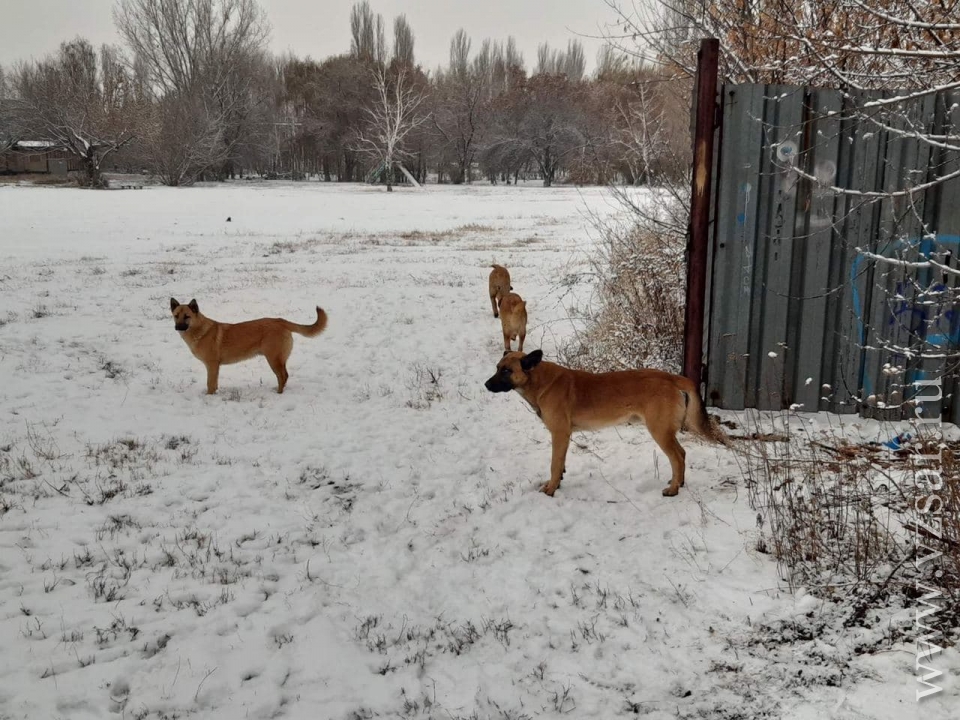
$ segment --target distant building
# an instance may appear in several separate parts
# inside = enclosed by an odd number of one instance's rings
[[[14,143],[6,152],[0,152],[0,173],[8,174],[25,173],[48,173],[64,175],[71,171],[76,171],[80,169],[78,158],[73,154],[65,150],[55,142],[43,140],[23,140]]]

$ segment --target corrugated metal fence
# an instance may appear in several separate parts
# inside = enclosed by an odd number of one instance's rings
[[[942,378],[944,418],[960,420],[956,358],[925,356],[958,354],[960,315],[948,302],[948,288],[957,286],[957,275],[879,261],[866,253],[898,260],[919,261],[945,250],[945,263],[957,269],[960,246],[960,178],[932,185],[923,191],[880,198],[868,195],[913,188],[960,169],[957,153],[910,135],[917,130],[926,135],[957,136],[960,125],[960,93],[943,93],[900,104],[898,113],[870,116],[867,103],[883,95],[844,97],[837,91],[766,85],[726,85],[721,88],[715,159],[704,329],[706,397],[710,405],[733,409],[778,409],[799,405],[806,411],[825,410],[893,419],[901,416],[918,380]],[[832,186],[867,194],[839,194]]]

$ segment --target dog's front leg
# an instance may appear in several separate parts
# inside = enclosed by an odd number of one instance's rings
[[[207,394],[215,394],[218,388],[218,383],[219,365],[213,363],[206,366],[207,372]]]
[[[552,440],[552,451],[551,474],[550,481],[542,486],[541,491],[549,496],[553,496],[560,484],[565,471],[565,460],[569,444],[571,433],[569,429],[563,428],[564,429],[551,430]]]

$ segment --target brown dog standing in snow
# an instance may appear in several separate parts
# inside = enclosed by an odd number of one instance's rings
[[[327,314],[317,306],[317,321],[311,325],[302,325],[278,318],[263,318],[234,324],[215,321],[201,314],[196,299],[184,305],[172,297],[170,303],[175,322],[175,327],[195,357],[203,362],[207,370],[207,394],[214,394],[217,390],[220,365],[236,363],[261,355],[266,358],[278,381],[278,393],[282,393],[288,379],[286,363],[293,346],[292,332],[311,338],[321,333],[327,325]]]
[[[489,295],[493,311],[494,318],[499,317],[499,305],[502,300],[512,289],[510,276],[508,270],[504,267],[495,263],[489,276]]]
[[[526,304],[518,294],[510,292],[500,301],[500,317],[504,341],[504,348],[507,353],[511,350],[511,340],[519,338],[519,351],[522,352],[526,331],[527,317]]]
[[[552,439],[552,458],[550,479],[540,490],[551,497],[558,488],[565,471],[565,460],[571,435],[574,430],[591,430],[643,421],[654,440],[669,459],[672,471],[671,481],[661,494],[673,497],[684,484],[685,452],[675,436],[685,426],[710,441],[727,444],[721,430],[712,426],[693,382],[687,378],[652,369],[622,371],[596,374],[567,368],[542,360],[542,351],[537,350],[527,355],[520,352],[507,352],[498,364],[496,374],[484,384],[490,392],[508,392],[514,389],[530,404],[550,432]]]

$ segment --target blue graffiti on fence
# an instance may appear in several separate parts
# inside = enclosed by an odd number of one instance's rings
[[[896,251],[917,248],[921,257],[929,259],[935,250],[947,246],[960,246],[960,235],[943,234],[931,237],[892,241],[886,244],[877,254],[886,257],[892,257]],[[892,306],[888,326],[906,321],[908,327],[913,326],[913,320],[924,321],[927,317],[927,308],[913,305],[905,297],[905,286],[899,282],[894,295],[900,299]],[[929,346],[938,347],[960,344],[960,326],[953,330],[954,321],[957,316],[955,309],[949,309],[937,321],[937,332],[927,335],[926,342]],[[866,327],[863,316],[863,307],[857,281],[862,263],[866,258],[859,253],[851,265],[850,277],[853,307],[860,347],[866,345]],[[870,396],[874,391],[872,378],[865,372],[862,381],[862,387],[865,395]],[[930,287],[926,292],[931,293],[947,291],[947,287],[939,283]],[[906,318],[900,319],[903,314]]]

